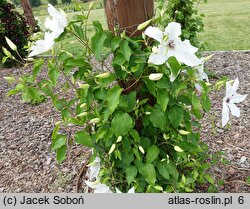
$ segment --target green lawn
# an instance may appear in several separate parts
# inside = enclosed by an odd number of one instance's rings
[[[208,4],[201,4],[199,8],[202,12],[206,15],[204,19],[205,31],[199,34],[200,39],[208,43],[206,50],[250,50],[250,4],[250,0],[208,0]]]
[[[199,6],[200,11],[205,15],[204,19],[205,31],[200,33],[199,36],[202,42],[207,42],[206,50],[250,50],[250,26],[250,11],[250,0],[208,0],[207,4],[202,3]],[[95,20],[99,20],[104,26],[104,28],[108,28],[107,27],[106,21],[103,9],[96,9],[91,12],[89,24],[90,23]],[[80,46],[76,42],[72,37],[70,37],[64,41],[68,43],[63,45],[63,49],[69,50],[72,52],[77,52]],[[34,11],[34,13],[43,23],[47,15],[46,5],[44,5],[40,9],[36,8]],[[80,14],[80,12],[70,12],[72,13],[67,13],[68,19],[72,21],[74,14]],[[90,26],[90,34],[93,34],[93,27]],[[97,0],[98,7],[100,5],[101,0]],[[63,5],[59,5],[59,7]]]

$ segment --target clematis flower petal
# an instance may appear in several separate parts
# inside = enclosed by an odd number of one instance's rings
[[[239,82],[238,77],[237,77],[234,82],[233,86],[232,87],[233,91],[236,92],[238,88],[239,84]]]
[[[223,127],[228,123],[229,119],[229,109],[226,103],[223,102],[222,118],[222,127]]]
[[[89,167],[90,171],[89,175],[89,179],[92,180],[95,178],[97,179],[100,169],[100,158],[98,157],[97,156],[92,164],[91,162],[91,165]]]
[[[116,189],[116,193],[122,193],[117,187]]]
[[[166,26],[164,34],[167,35],[168,35],[169,39],[175,39],[181,35],[181,26],[180,24],[175,22],[170,22],[172,23],[169,23],[167,27]]]
[[[129,189],[127,193],[135,193],[135,188],[133,187],[130,189]],[[116,193],[122,193],[117,187],[116,189]]]
[[[189,66],[193,67],[197,66],[201,64],[201,60],[194,54],[194,47],[190,44],[189,40],[188,42],[183,42],[179,40],[175,40],[175,46],[174,50],[172,49],[168,50],[172,53],[172,55],[176,57],[176,59],[182,63],[183,63]]]
[[[232,102],[234,103],[238,103],[244,101],[246,99],[247,95],[243,95],[236,93],[235,93],[231,99]]]
[[[127,193],[135,193],[135,188],[133,187],[130,189],[129,189]]]
[[[197,83],[196,82],[195,87],[198,92],[201,92],[202,90],[202,86],[199,84]]]
[[[35,56],[41,54],[50,50],[51,50],[54,44],[54,38],[53,34],[52,34],[48,32],[46,32],[45,35],[44,40],[37,40],[34,45],[30,47],[31,53],[27,56],[30,57]]]
[[[148,62],[156,65],[160,65],[164,64],[167,60],[168,59],[167,52],[167,48],[165,46],[161,45],[160,44],[157,50],[157,52],[151,54],[149,58]]]
[[[209,82],[208,76],[207,75],[204,71],[204,65],[203,64],[196,67],[197,71],[197,74],[196,75],[198,80],[206,80],[204,81]]]
[[[106,184],[101,184],[99,180],[98,180],[94,182],[89,181],[85,181],[86,185],[93,189],[94,191],[94,193],[113,193],[110,189]]]
[[[226,82],[226,98],[228,98],[232,96],[234,92],[232,87],[230,83],[231,82]]]
[[[55,38],[58,38],[60,35],[64,30],[64,29],[67,25],[67,19],[65,13],[57,11],[51,4],[48,4],[48,12],[51,17],[47,17],[45,21],[45,27],[50,30],[54,34]]]
[[[230,109],[233,116],[239,117],[240,115],[240,109],[237,107],[236,106],[234,103],[230,102],[228,105],[228,106]]]
[[[145,36],[146,35],[156,40],[161,44],[163,41],[163,33],[159,28],[150,26],[145,30],[144,34],[145,32]]]
[[[109,188],[108,186],[104,184],[99,184],[101,185],[98,185],[94,191],[94,193],[113,193]]]

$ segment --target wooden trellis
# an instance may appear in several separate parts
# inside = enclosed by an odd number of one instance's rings
[[[141,31],[136,31],[138,25],[146,21],[152,17],[154,13],[154,0],[104,0],[105,9],[108,25],[109,30],[114,32],[114,30],[116,30],[118,34],[124,31],[126,31],[127,36],[128,35],[135,36],[141,35]]]

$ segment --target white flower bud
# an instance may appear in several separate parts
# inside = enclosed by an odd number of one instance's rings
[[[107,72],[100,74],[94,77],[99,78],[108,78],[110,76],[110,72]]]
[[[81,84],[79,81],[78,83],[79,87],[82,89],[87,89],[91,86],[88,84]]]
[[[89,10],[93,9],[94,3],[96,2],[92,2],[91,4],[90,2],[89,9]]]
[[[145,152],[142,146],[139,146],[139,150],[140,150],[142,154],[145,154]]]
[[[112,144],[111,148],[110,149],[108,154],[110,155],[115,149],[116,148],[116,144]]]
[[[152,19],[146,21],[145,22],[138,25],[137,30],[142,30],[150,24]]]
[[[149,79],[153,81],[155,81],[160,80],[163,76],[163,74],[161,73],[153,73],[149,75]]]
[[[190,132],[183,130],[179,130],[179,133],[182,135],[186,135],[190,134]]]
[[[183,151],[179,146],[175,146],[174,149],[178,152],[183,152]]]
[[[94,118],[90,120],[90,123],[92,123],[96,124],[100,122],[100,118]]]
[[[158,49],[155,45],[152,49],[152,51],[155,55],[158,51]]]
[[[120,136],[118,137],[116,142],[118,143],[122,141],[122,136]]]
[[[17,51],[17,47],[10,39],[5,36],[6,41],[8,45],[13,51]]]
[[[80,108],[85,109],[87,105],[87,103],[82,103],[80,106]]]
[[[79,114],[78,113],[77,117],[83,117],[87,115],[89,113],[85,112],[84,112]]]

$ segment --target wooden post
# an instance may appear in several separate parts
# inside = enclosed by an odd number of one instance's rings
[[[152,17],[154,13],[154,0],[104,0],[105,9],[108,25],[109,30],[114,32],[115,29],[119,35],[122,31],[126,31],[126,34],[129,35],[133,36],[137,36],[141,35],[142,31],[136,31],[138,25],[146,21]]]
[[[35,28],[36,25],[35,20],[33,13],[32,8],[30,4],[29,0],[21,0],[21,5],[23,9],[25,18],[27,22],[30,27],[32,32],[34,32]]]

